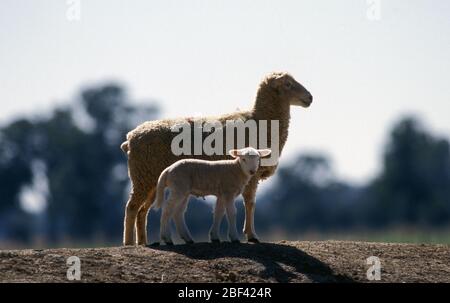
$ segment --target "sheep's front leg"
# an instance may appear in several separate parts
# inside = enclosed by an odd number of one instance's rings
[[[245,210],[245,220],[243,232],[245,233],[248,242],[258,243],[259,241],[254,228],[254,221],[255,201],[257,186],[258,182],[256,178],[252,178],[245,188],[243,194]]]
[[[219,234],[220,224],[225,213],[225,207],[223,199],[219,198],[218,197],[216,204],[214,212],[213,224],[210,231],[210,238],[211,242],[220,242]]]
[[[239,243],[239,237],[236,226],[236,209],[235,205],[234,198],[233,198],[226,201],[226,210],[228,222],[228,234],[230,241],[235,243]]]

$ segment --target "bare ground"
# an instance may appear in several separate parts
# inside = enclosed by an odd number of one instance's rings
[[[119,247],[76,249],[16,250],[0,251],[0,282],[67,282],[66,272],[69,267],[66,263],[68,256],[78,256],[81,261],[81,282],[88,282],[368,282],[366,273],[370,265],[366,265],[366,259],[371,256],[378,256],[381,262],[381,282],[450,282],[450,245],[426,245],[330,241],[308,242],[291,242],[284,241],[276,243],[242,244],[223,243],[219,244],[201,243],[186,245],[151,247]]]

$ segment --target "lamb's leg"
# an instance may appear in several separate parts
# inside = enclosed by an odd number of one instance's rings
[[[256,193],[258,182],[256,178],[252,178],[245,188],[243,194],[245,210],[245,220],[243,232],[245,233],[248,242],[253,242],[258,243],[259,241],[254,228],[254,221],[255,201]]]
[[[138,211],[144,201],[145,203],[146,194],[143,188],[133,186],[132,190],[130,194],[130,197],[126,205],[125,215],[124,222],[124,228],[123,245],[133,245],[134,243],[133,238],[134,228]]]
[[[190,244],[195,243],[194,242],[191,235],[189,230],[185,222],[185,217],[184,217],[187,206],[188,200],[189,195],[186,195],[186,196],[180,204],[176,206],[175,212],[174,216],[173,216],[177,231],[180,236],[187,244]]]
[[[236,210],[234,198],[226,200],[226,209],[228,224],[228,234],[230,241],[235,243],[239,243],[239,237],[236,226]]]
[[[225,213],[225,205],[223,199],[219,198],[218,197],[216,204],[214,212],[213,224],[210,231],[210,238],[211,242],[220,242],[219,234],[220,224]]]
[[[147,220],[148,214],[150,207],[154,201],[155,197],[155,190],[156,189],[152,188],[145,202],[138,211],[136,223],[136,234],[137,244],[140,245],[147,245]]]
[[[180,203],[181,203],[184,195],[181,195],[175,191],[171,190],[168,200],[164,204],[162,208],[161,220],[160,229],[160,236],[161,240],[165,242],[168,245],[174,245],[171,238],[170,225],[170,220],[174,213],[175,207]]]

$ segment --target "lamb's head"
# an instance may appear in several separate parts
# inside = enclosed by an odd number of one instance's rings
[[[271,151],[270,149],[257,149],[250,147],[240,149],[233,149],[228,152],[233,158],[237,158],[241,168],[246,175],[251,176],[255,174],[259,167],[260,162],[260,158],[270,155]]]
[[[282,100],[289,103],[291,105],[301,106],[306,108],[310,106],[312,102],[313,98],[310,92],[293,78],[290,74],[282,72],[284,73],[273,73],[266,77],[265,84],[275,91],[275,92],[280,98]]]

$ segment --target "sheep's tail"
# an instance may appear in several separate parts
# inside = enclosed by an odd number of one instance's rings
[[[155,201],[152,206],[152,208],[157,209],[161,208],[162,205],[164,201],[164,193],[166,185],[167,178],[168,172],[166,168],[161,174],[158,180],[157,186],[156,189],[156,197]]]

